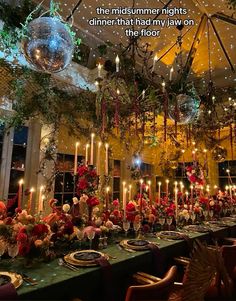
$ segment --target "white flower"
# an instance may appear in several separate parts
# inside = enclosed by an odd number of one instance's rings
[[[70,209],[70,205],[68,204],[64,204],[62,208],[62,210],[66,213],[68,213]]]
[[[79,203],[79,201],[77,197],[73,197],[72,201],[73,199],[73,204],[75,205]]]

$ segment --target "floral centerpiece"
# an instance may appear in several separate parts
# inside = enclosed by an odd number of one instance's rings
[[[77,169],[78,175],[77,190],[77,194],[80,198],[80,201],[86,203],[88,208],[88,222],[91,223],[92,215],[92,211],[95,206],[99,205],[99,200],[96,195],[98,187],[98,178],[96,170],[93,166],[87,166],[82,164],[78,166],[78,171]]]
[[[205,182],[204,175],[203,171],[200,165],[200,164],[197,163],[196,165],[188,166],[186,168],[186,172],[188,179],[192,185],[193,184],[194,184],[196,188],[203,186]]]

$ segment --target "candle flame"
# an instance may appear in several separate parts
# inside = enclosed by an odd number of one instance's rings
[[[101,147],[102,143],[103,142],[99,142],[98,145],[99,149]]]
[[[19,182],[19,185],[23,185],[24,181],[22,178]]]
[[[91,133],[91,137],[94,138],[95,136],[95,134],[93,133]]]
[[[140,184],[143,184],[144,180],[142,179],[140,179]]]
[[[76,142],[76,147],[77,147],[81,144],[79,142]]]
[[[102,68],[102,66],[99,62],[98,67],[98,69],[101,70]]]
[[[158,58],[157,53],[154,58],[154,61],[157,62],[158,60]]]
[[[109,144],[107,142],[105,145],[106,150],[107,149],[109,148]]]
[[[158,182],[158,184],[160,187],[162,183],[160,182]]]
[[[169,179],[167,179],[166,181],[167,185],[169,183]]]
[[[32,193],[35,191],[33,187],[30,189],[31,194]]]
[[[119,64],[120,60],[119,56],[117,55],[115,60],[116,64]]]

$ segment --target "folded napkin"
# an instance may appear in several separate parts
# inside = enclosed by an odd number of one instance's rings
[[[0,286],[0,300],[4,301],[7,300],[18,300],[18,296],[15,288],[13,284],[11,283],[7,283],[7,284]]]
[[[148,247],[152,253],[153,259],[153,263],[155,271],[155,274],[160,277],[161,277],[165,274],[165,270],[164,263],[165,262],[164,257],[159,248],[157,245],[150,243],[148,246]]]
[[[103,256],[99,258],[94,261],[98,264],[99,264],[102,269],[102,283],[105,284],[103,288],[104,290],[104,301],[115,301],[114,290],[114,284],[113,280],[112,267],[108,260]]]

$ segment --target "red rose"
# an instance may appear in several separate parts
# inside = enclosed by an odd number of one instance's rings
[[[22,244],[22,242],[19,246],[19,255],[24,256],[26,256],[30,251],[30,244],[26,243],[28,244]]]
[[[12,223],[12,218],[11,217],[7,217],[4,221],[6,225],[11,225]]]
[[[113,201],[113,205],[114,207],[118,207],[119,205],[119,200],[117,199]]]
[[[73,223],[71,221],[67,221],[69,222],[65,223],[63,231],[63,234],[66,234],[71,235],[72,234],[74,230],[73,229]]]
[[[76,171],[78,171],[78,175],[79,177],[83,176],[87,171],[88,173],[88,167],[84,165],[77,168],[79,169]]]
[[[99,205],[99,200],[95,197],[89,197],[86,202],[87,202],[87,205],[91,207],[93,207]]]
[[[134,221],[136,212],[136,209],[134,204],[130,202],[130,204],[129,202],[126,206],[126,214],[127,220],[132,221]]]
[[[85,179],[80,179],[78,185],[78,189],[80,190],[84,190],[88,188],[88,181]]]
[[[97,177],[97,173],[95,169],[91,169],[93,170],[90,170],[89,175],[91,177]]]
[[[44,224],[38,224],[34,226],[32,231],[32,235],[35,236],[39,237],[44,235],[48,233],[48,227]]]
[[[18,239],[16,240],[23,244],[25,244],[27,242],[28,238],[27,234],[22,232],[19,232],[16,239]]]

